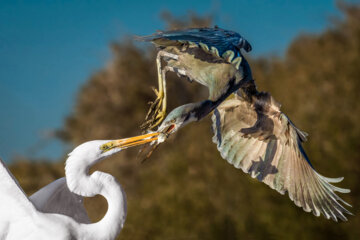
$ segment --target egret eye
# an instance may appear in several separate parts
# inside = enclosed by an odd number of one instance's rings
[[[104,151],[107,150],[111,149],[113,147],[113,143],[111,142],[104,144],[100,146],[100,150]]]

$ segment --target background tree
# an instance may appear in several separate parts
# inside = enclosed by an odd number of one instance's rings
[[[325,33],[313,35],[308,34],[297,37],[291,45],[283,58],[266,57],[250,60],[259,90],[268,91],[283,105],[283,109],[300,129],[311,134],[305,147],[316,169],[325,176],[336,177],[343,174],[346,178],[340,186],[351,188],[352,192],[342,196],[355,207],[351,211],[356,215],[344,223],[337,223],[312,216],[296,206],[286,197],[281,195],[229,165],[220,156],[211,140],[210,117],[199,123],[192,123],[178,133],[154,153],[150,160],[142,164],[136,158],[137,150],[126,151],[95,167],[113,174],[124,186],[128,200],[128,217],[120,238],[125,239],[360,239],[360,223],[358,207],[360,203],[360,168],[358,162],[360,158],[359,128],[360,114],[358,100],[360,72],[360,5],[341,5],[345,18],[334,23]],[[112,139],[140,134],[139,126],[142,122],[148,108],[146,103],[155,98],[149,86],[157,86],[154,47],[140,48],[128,40],[111,44],[113,57],[106,67],[91,77],[80,90],[73,112],[66,120],[61,135],[65,142],[75,145],[94,139]],[[63,175],[63,164],[16,163],[12,169],[28,193]],[[206,98],[208,90],[196,84],[191,84],[171,73],[168,80],[169,110],[176,106]],[[188,21],[178,20],[167,13],[162,16],[168,21],[169,28],[211,26],[211,17],[200,18],[193,14],[188,15]],[[106,212],[106,203],[100,198],[85,201],[92,219],[98,219]]]

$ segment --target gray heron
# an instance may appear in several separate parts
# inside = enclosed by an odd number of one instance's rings
[[[159,78],[159,91],[156,91],[158,97],[151,107],[146,122],[148,129],[153,129],[158,126],[157,130],[148,130],[148,134],[126,139],[127,144],[137,144],[146,141],[148,146],[142,149],[147,158],[157,146],[178,130],[191,122],[201,120],[212,112],[212,127],[214,134],[212,139],[221,155],[226,161],[282,194],[287,193],[293,202],[307,212],[312,212],[315,216],[324,215],[327,219],[347,221],[346,214],[351,214],[343,205],[351,206],[339,197],[335,192],[348,193],[350,190],[337,187],[331,184],[341,182],[343,178],[328,178],[321,175],[315,170],[301,144],[307,140],[307,134],[296,127],[293,123],[280,109],[280,104],[268,93],[258,91],[252,77],[249,65],[241,53],[241,49],[251,50],[250,44],[237,33],[217,28],[203,28],[176,31],[160,32],[140,38],[140,40],[151,41],[160,48],[157,59]],[[165,117],[166,105],[166,86],[165,75],[166,71],[174,71],[209,88],[209,98],[201,102],[186,104],[176,108]],[[166,63],[165,68],[161,64],[161,57]],[[228,99],[229,95],[233,95],[233,99]],[[123,144],[114,142],[109,144]]]

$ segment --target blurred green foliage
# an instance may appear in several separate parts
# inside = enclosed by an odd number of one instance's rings
[[[259,90],[269,91],[283,105],[282,109],[301,129],[311,134],[305,147],[315,167],[321,174],[331,177],[345,176],[345,180],[339,186],[352,189],[352,193],[341,196],[355,207],[350,210],[356,215],[347,222],[335,223],[322,217],[318,218],[295,206],[288,197],[281,195],[229,165],[220,156],[211,140],[210,118],[188,125],[165,143],[143,165],[136,157],[137,149],[130,149],[93,167],[112,174],[121,182],[127,194],[128,214],[125,226],[119,239],[304,239],[360,239],[360,220],[359,216],[360,192],[360,141],[360,107],[358,101],[360,87],[360,5],[341,5],[345,19],[335,21],[327,31],[314,35],[302,35],[296,38],[282,58],[269,56],[250,60],[251,65]],[[92,76],[80,90],[73,112],[67,119],[61,135],[63,140],[74,145],[93,139],[114,139],[140,134],[140,126],[148,109],[147,102],[155,98],[149,86],[156,86],[155,49],[151,46],[145,49],[126,41],[111,44],[113,58],[102,70]],[[64,175],[63,162],[53,164],[45,163],[18,162],[11,166],[11,170],[18,179],[26,192],[30,194],[46,184]],[[169,109],[182,104],[207,98],[207,89],[169,74],[168,86]],[[200,18],[193,14],[188,17],[188,21],[175,19],[168,13],[163,15],[171,28],[190,26],[207,26],[211,24],[211,17]],[[106,202],[100,197],[85,200],[92,220],[99,220],[106,211]]]

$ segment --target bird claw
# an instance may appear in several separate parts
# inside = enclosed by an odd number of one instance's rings
[[[152,87],[152,89],[156,95],[158,97],[159,97],[159,93],[157,89],[154,87]]]
[[[150,106],[151,105],[145,118],[145,120],[149,119],[150,115],[151,115],[155,112],[156,113],[160,107],[161,105],[161,99],[158,98],[153,101],[149,102]]]
[[[165,117],[166,112],[159,110],[155,111],[150,111],[150,115],[149,113],[145,119],[145,122],[139,127],[142,129],[146,129],[150,130],[153,129],[161,123]],[[151,118],[150,116],[151,114]]]
[[[156,89],[152,88],[157,97],[154,101],[149,102],[151,105],[145,118],[145,122],[139,127],[142,129],[152,129],[159,125],[165,117],[166,113],[164,110],[161,110],[163,104],[164,94]]]

